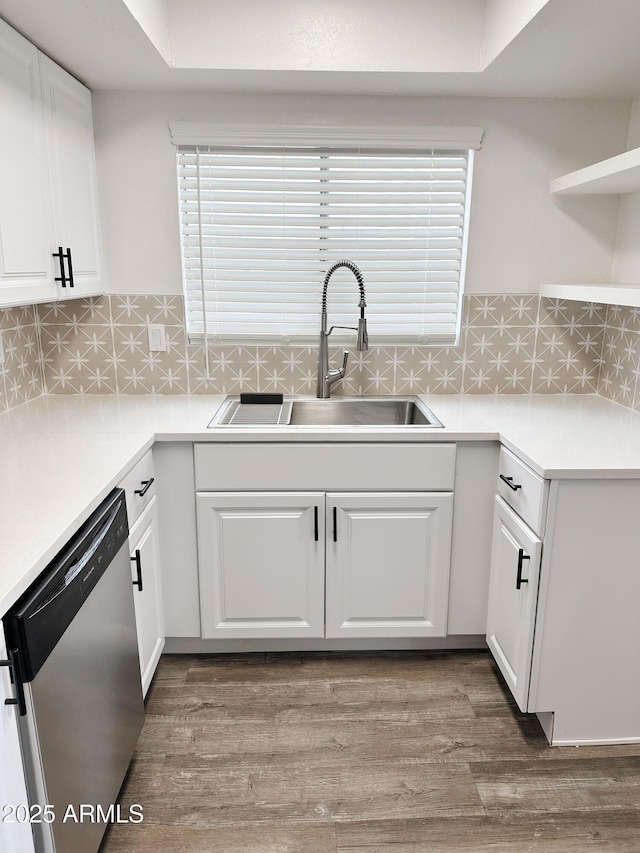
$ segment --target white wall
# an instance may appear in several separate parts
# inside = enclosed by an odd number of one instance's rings
[[[615,282],[640,284],[640,192],[621,195],[615,259],[612,278]],[[617,153],[635,148],[640,147],[640,97],[633,102],[627,145]]]
[[[618,198],[549,197],[548,187],[550,179],[622,151],[626,146],[630,112],[630,102],[572,100],[263,95],[187,93],[150,94],[102,91],[93,94],[107,289],[112,292],[180,293],[181,289],[175,150],[170,141],[168,125],[173,120],[321,124],[449,124],[480,125],[485,128],[483,147],[476,155],[467,275],[467,293],[536,292],[541,281],[608,281],[611,276]]]
[[[375,0],[274,0],[184,0],[170,0],[169,21],[172,63],[175,67],[315,71],[372,71],[376,72],[447,71],[479,71],[484,33],[484,5],[475,0]]]
[[[548,4],[549,0],[487,0],[485,16],[485,38],[483,62],[484,67],[491,63],[500,53],[524,28],[541,9]]]
[[[170,50],[167,0],[124,0],[126,5],[166,62],[170,62]]]

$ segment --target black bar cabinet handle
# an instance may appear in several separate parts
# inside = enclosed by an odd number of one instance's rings
[[[317,543],[319,540],[319,513],[318,506],[314,506],[314,539]]]
[[[151,477],[148,481],[141,481],[142,489],[138,489],[134,491],[135,495],[144,496],[153,483],[155,478]]]
[[[69,287],[72,288],[74,287],[74,280],[71,255],[71,250],[68,246],[67,249],[66,255],[68,266],[68,273]]]
[[[67,284],[67,277],[65,272],[65,268],[64,261],[65,255],[61,246],[58,247],[58,252],[53,253],[53,257],[59,258],[60,264],[60,276],[55,278],[54,280],[61,283],[61,287],[66,288]]]
[[[502,474],[498,475],[502,481],[506,483],[509,488],[515,491],[522,488],[522,485],[513,483],[513,477],[508,477]]]
[[[333,541],[337,543],[337,507],[333,506]]]
[[[132,562],[135,562],[136,568],[137,579],[132,581],[133,585],[138,587],[139,591],[142,592],[143,590],[142,570],[141,561],[141,553],[139,549],[135,549],[135,555],[130,558]]]
[[[17,705],[20,716],[26,716],[26,704],[22,679],[21,674],[19,653],[17,649],[8,649],[9,660],[4,661],[0,661],[0,666],[8,666],[10,670],[12,681],[15,687],[16,697],[5,699],[4,705]]]
[[[529,555],[525,555],[524,549],[520,548],[518,552],[517,576],[516,583],[516,589],[519,590],[523,584],[529,583],[528,579],[522,577],[522,573],[524,560],[529,560],[531,559]]]

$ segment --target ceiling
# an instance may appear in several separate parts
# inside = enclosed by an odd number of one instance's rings
[[[640,94],[640,4],[637,0],[50,0],[0,0],[0,15],[92,89],[176,91],[224,91],[558,97],[630,99]]]

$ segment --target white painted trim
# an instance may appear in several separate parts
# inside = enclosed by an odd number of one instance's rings
[[[263,124],[244,124],[210,123],[177,121],[168,124],[173,145],[230,145],[274,146],[317,145],[348,147],[360,147],[427,148],[457,150],[480,149],[484,128],[469,126],[432,126],[426,125],[396,126],[338,126],[310,125],[270,126]]]

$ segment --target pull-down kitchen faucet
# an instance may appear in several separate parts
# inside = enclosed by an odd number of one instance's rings
[[[324,280],[322,298],[322,307],[318,367],[317,398],[326,399],[330,397],[330,387],[334,382],[343,378],[346,372],[349,351],[345,349],[343,355],[343,363],[341,368],[329,369],[328,339],[334,328],[352,329],[357,331],[356,350],[365,352],[368,348],[368,335],[364,310],[366,306],[364,284],[362,275],[357,265],[348,260],[338,260],[328,270]],[[360,316],[357,327],[333,326],[327,332],[327,290],[330,278],[335,271],[342,267],[349,269],[356,277],[360,292]]]

